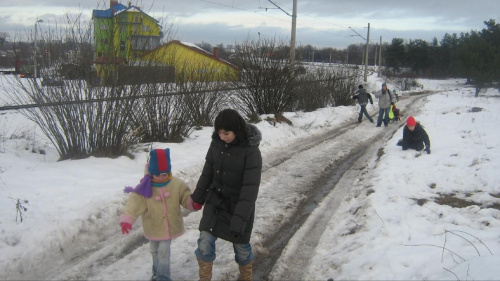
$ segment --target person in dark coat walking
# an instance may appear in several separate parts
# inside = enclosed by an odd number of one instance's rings
[[[373,104],[373,100],[370,94],[364,89],[362,85],[358,85],[358,89],[353,97],[354,100],[357,100],[361,108],[359,114],[358,118],[358,122],[361,123],[362,121],[363,114],[366,116],[371,123],[375,123],[371,117],[368,113],[366,109],[366,107],[368,103],[368,101],[372,104]]]
[[[215,241],[219,238],[233,243],[236,262],[239,266],[240,274],[240,280],[252,280],[252,262],[254,257],[250,243],[249,243],[254,222],[255,204],[258,194],[261,179],[262,159],[259,145],[262,138],[261,132],[253,125],[247,124],[237,111],[230,109],[220,111],[214,122],[214,131],[203,169],[195,190],[192,196],[194,202],[203,205],[203,214],[199,225],[200,235],[195,253],[198,260],[200,280],[211,280],[212,274],[212,266],[216,256],[215,247]]]
[[[417,123],[413,116],[409,116],[407,120],[407,124],[403,131],[403,139],[398,142],[398,145],[401,145],[403,150],[412,149],[419,151],[424,150],[429,154],[431,153],[430,144],[430,140],[428,134],[420,123]]]

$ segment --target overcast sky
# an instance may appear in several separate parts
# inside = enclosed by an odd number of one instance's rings
[[[370,42],[378,43],[382,37],[383,42],[389,42],[394,38],[432,40],[433,36],[440,40],[447,33],[458,33],[485,28],[483,21],[491,19],[500,22],[500,0],[422,0],[418,1],[396,0],[380,0],[376,1],[362,0],[347,1],[343,0],[298,0],[296,45],[310,44],[317,47],[345,48],[350,44],[364,43],[366,39],[368,22],[370,25]],[[226,45],[241,42],[248,38],[275,38],[290,41],[293,5],[293,0],[216,0],[144,0],[130,2],[157,19],[166,18],[167,26],[171,23],[176,33],[176,39],[193,43],[207,42],[213,45],[222,43]],[[41,32],[46,32],[48,28],[64,22],[65,14],[82,14],[83,19],[90,20],[93,9],[109,9],[109,1],[95,0],[0,0],[0,32],[9,32],[12,41],[16,34],[21,35],[33,30],[37,18],[44,20],[40,25]],[[121,1],[126,6],[129,1]]]

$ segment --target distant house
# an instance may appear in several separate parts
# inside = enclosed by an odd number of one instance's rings
[[[163,36],[162,29],[157,20],[142,11],[139,7],[133,6],[129,2],[128,7],[113,0],[110,3],[110,8],[106,10],[93,10],[93,14],[95,45],[95,56],[94,58],[96,63],[113,63],[120,64],[140,58],[146,52],[155,49],[160,45],[160,41]]]
[[[235,81],[239,79],[239,69],[234,65],[226,61],[219,58],[218,53],[218,48],[215,48],[213,53],[208,52],[191,43],[181,42],[177,40],[173,40],[156,48],[144,54],[143,60],[156,62],[175,67],[175,79],[177,82],[182,81]]]
[[[128,7],[115,1],[111,0],[109,9],[103,10],[93,10],[92,16],[94,24],[95,52],[94,59],[96,74],[101,82],[105,84],[112,83],[140,83],[194,81],[233,81],[239,79],[239,71],[237,67],[219,58],[217,48],[214,48],[214,53],[209,53],[193,44],[174,41],[161,45],[161,39],[163,35],[162,29],[157,20],[144,13],[139,7],[133,6],[129,2]],[[156,77],[144,77],[148,75]]]

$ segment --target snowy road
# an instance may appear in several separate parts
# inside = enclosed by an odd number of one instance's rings
[[[301,139],[282,149],[273,151],[263,155],[264,163],[261,186],[256,208],[256,221],[252,241],[255,253],[254,280],[300,280],[311,259],[320,237],[340,204],[349,194],[351,184],[361,178],[369,179],[371,168],[370,159],[376,159],[383,151],[381,147],[404,123],[391,124],[386,128],[379,128],[365,120],[359,125],[354,119],[325,133]],[[54,266],[50,268],[40,268],[38,272],[26,273],[23,278],[34,277],[47,280],[73,280],[77,279],[96,280],[123,279],[141,279],[143,275],[131,275],[131,272],[147,272],[150,265],[136,262],[149,257],[149,247],[142,235],[139,222],[135,224],[131,235],[124,236],[109,225],[110,217],[116,217],[117,213],[107,212],[104,206],[101,215],[92,223],[99,226],[87,233],[80,233],[77,238],[69,239],[62,244],[58,258],[53,261]],[[202,212],[186,214],[185,218],[186,234],[175,240],[172,249],[172,256],[184,256],[175,252],[194,252],[198,232],[197,227]],[[233,280],[237,278],[237,268],[232,255],[220,254],[214,264],[214,280]],[[177,259],[172,262],[173,275],[188,280],[197,280],[197,265],[193,254],[190,259]],[[409,96],[399,101],[398,105],[402,112],[415,112],[427,93]],[[218,240],[218,252],[232,253],[232,244]],[[85,248],[74,247],[79,244],[94,246]],[[269,202],[275,202],[275,206],[269,206]],[[290,185],[289,179],[293,179],[294,184]],[[119,205],[123,204],[123,200],[115,203]]]
[[[290,210],[290,215],[287,219],[277,222],[272,213],[259,217],[266,221],[272,221],[277,226],[275,232],[269,235],[263,245],[271,255],[265,256],[258,256],[255,261],[254,280],[304,280],[302,276],[311,259],[320,237],[340,204],[346,197],[353,183],[362,176],[369,179],[370,167],[367,163],[369,159],[377,157],[377,153],[381,153],[380,149],[383,145],[403,123],[391,124],[386,128],[378,128],[371,124],[365,119],[362,124],[351,122],[339,128],[321,135],[316,135],[307,140],[303,140],[286,151],[293,151],[288,156],[285,151],[277,151],[270,157],[275,161],[280,161],[279,165],[265,171],[263,179],[271,178],[265,185],[272,185],[277,190],[287,190],[291,193],[299,193],[304,195],[301,200],[287,206]],[[421,97],[412,96],[397,103],[403,112],[410,112],[410,108],[418,108],[418,104]],[[281,177],[298,177],[297,185],[290,187],[279,187]],[[274,195],[279,198],[287,195],[283,195]],[[300,175],[295,171],[301,171]]]

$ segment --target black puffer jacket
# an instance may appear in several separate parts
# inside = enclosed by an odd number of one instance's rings
[[[246,128],[248,137],[246,143],[238,143],[236,139],[231,144],[227,144],[219,138],[217,131],[213,134],[211,144],[206,156],[206,162],[192,197],[195,202],[204,203],[203,215],[199,227],[199,231],[208,231],[217,237],[238,244],[249,243],[254,221],[255,205],[261,180],[262,160],[259,145],[262,138],[261,132],[253,125],[247,123]]]
[[[417,122],[413,131],[409,130],[407,125],[403,131],[402,149],[405,150],[410,149],[414,149],[419,151],[425,148],[423,146],[430,148],[430,140],[428,135],[424,128]]]

